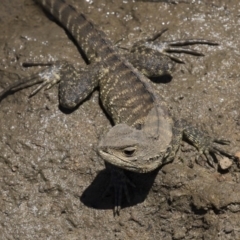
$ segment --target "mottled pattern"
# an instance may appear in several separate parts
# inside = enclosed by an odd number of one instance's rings
[[[174,123],[168,112],[166,104],[156,96],[143,73],[148,76],[160,76],[164,74],[169,74],[175,65],[173,61],[181,62],[183,61],[170,53],[179,52],[201,56],[202,54],[190,49],[182,48],[182,46],[194,44],[203,44],[216,45],[216,43],[205,40],[186,40],[162,42],[157,40],[167,29],[144,41],[140,41],[133,46],[128,56],[131,63],[121,56],[102,31],[98,30],[82,13],[78,13],[72,6],[66,4],[64,0],[36,0],[45,10],[49,11],[74,38],[85,53],[90,64],[83,69],[77,69],[65,62],[60,62],[31,77],[28,81],[15,83],[0,93],[0,99],[8,93],[36,84],[41,83],[33,93],[34,94],[43,87],[49,87],[60,81],[59,90],[60,105],[67,108],[72,108],[81,103],[98,85],[100,89],[100,98],[105,109],[116,125],[101,141],[98,150],[103,159],[119,167],[140,172],[150,171],[164,163],[173,160],[180,143],[183,138],[189,141],[212,163],[209,153],[224,154],[234,159],[232,155],[216,147],[213,143],[227,144],[227,141],[217,140],[209,137],[184,121],[178,120]],[[128,159],[134,156],[133,160]]]
[[[41,83],[33,93],[34,94],[43,87],[48,88],[60,81],[59,90],[60,104],[67,108],[72,108],[81,103],[98,85],[100,89],[100,98],[105,109],[116,125],[101,141],[98,150],[103,159],[119,167],[140,172],[150,171],[164,163],[172,160],[183,138],[189,141],[211,162],[209,153],[224,154],[229,157],[235,159],[235,157],[216,147],[213,143],[227,144],[227,141],[213,139],[183,121],[179,120],[174,123],[168,112],[166,104],[156,96],[143,73],[148,76],[158,76],[170,73],[174,65],[173,59],[181,63],[183,61],[170,53],[179,52],[201,56],[202,54],[190,49],[182,48],[182,46],[194,44],[203,44],[216,45],[216,43],[205,40],[186,40],[162,42],[157,41],[166,29],[144,41],[140,41],[133,46],[128,57],[131,63],[121,56],[102,31],[98,30],[82,13],[78,13],[72,6],[66,4],[64,0],[36,0],[45,10],[49,11],[74,38],[85,53],[90,64],[83,69],[77,69],[65,62],[60,62],[48,68],[33,76],[25,82],[17,82],[0,93],[0,100],[8,93],[36,84]],[[135,156],[131,160],[128,158]]]
[[[227,140],[215,139],[210,137],[184,121],[180,120],[175,121],[170,117],[166,103],[159,99],[152,89],[144,75],[152,77],[170,73],[175,64],[172,60],[179,62],[184,62],[172,54],[172,52],[192,54],[202,56],[202,53],[181,47],[185,45],[198,44],[216,45],[216,43],[204,40],[187,40],[164,42],[158,42],[157,40],[165,30],[145,42],[141,41],[133,47],[128,56],[130,63],[118,53],[117,49],[112,45],[103,32],[98,30],[82,13],[78,13],[73,7],[67,4],[62,0],[36,0],[44,9],[50,12],[61,25],[69,31],[84,52],[90,64],[83,69],[77,69],[65,62],[59,62],[35,75],[26,81],[16,83],[0,93],[0,99],[8,93],[36,84],[41,83],[33,94],[43,87],[49,87],[60,81],[59,90],[60,105],[67,108],[72,108],[81,103],[98,85],[100,89],[100,98],[105,109],[116,125],[102,139],[98,148],[99,153],[105,161],[111,163],[112,174],[115,190],[115,211],[119,211],[121,204],[122,190],[127,195],[126,180],[122,171],[114,166],[137,172],[149,172],[164,164],[173,160],[182,140],[186,140],[193,144],[199,151],[199,155],[204,154],[210,165],[214,165],[214,160],[210,154],[224,155],[233,159],[237,158],[217,147],[216,144],[228,144]]]
[[[105,109],[113,120],[115,124],[122,123],[126,123],[131,126],[140,127],[144,122],[144,120],[149,112],[153,108],[154,102],[154,97],[145,77],[141,74],[128,62],[119,55],[117,50],[106,37],[102,31],[96,29],[93,25],[82,13],[78,13],[72,6],[68,5],[62,0],[36,0],[40,4],[56,18],[72,35],[80,47],[82,48],[91,64],[98,63],[91,67],[91,69],[98,68],[98,71],[94,70],[95,74],[89,71],[88,81],[84,81],[92,86],[86,92],[87,96],[97,84],[100,86],[100,90],[101,100]],[[76,93],[76,98],[73,102],[69,103],[69,96],[72,95],[72,84],[75,85],[77,76],[65,80],[67,81],[62,80],[60,87],[60,102],[63,106],[71,108],[75,105],[79,103],[78,99],[81,92]],[[83,81],[87,78],[80,77]],[[65,71],[62,75],[65,77]],[[97,77],[98,83],[95,82]]]

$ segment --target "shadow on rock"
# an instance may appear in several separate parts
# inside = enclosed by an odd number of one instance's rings
[[[97,209],[114,209],[114,187],[111,188],[105,193],[111,178],[110,172],[106,168],[99,173],[89,187],[85,190],[80,198],[81,202],[85,204],[86,206]],[[125,171],[126,175],[129,179],[135,186],[127,185],[130,196],[130,202],[128,202],[124,193],[123,192],[122,204],[122,208],[129,207],[140,203],[144,201],[148,194],[158,173],[159,169],[149,173],[136,173]]]

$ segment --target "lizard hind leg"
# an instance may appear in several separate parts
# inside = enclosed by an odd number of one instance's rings
[[[158,77],[166,74],[170,74],[176,62],[177,63],[185,63],[182,59],[173,53],[182,53],[189,54],[197,56],[205,56],[202,53],[192,49],[183,47],[186,46],[198,44],[213,45],[218,45],[218,43],[212,41],[201,39],[173,40],[175,41],[158,41],[162,34],[168,30],[164,28],[162,31],[145,40],[141,40],[135,43],[132,47],[128,57],[129,61],[139,70],[144,74],[149,77]]]
[[[77,71],[73,66],[66,62],[56,62],[54,63],[25,63],[22,65],[26,67],[39,66],[47,66],[33,75],[32,75],[26,79],[21,80],[14,83],[3,90],[0,94],[0,101],[6,96],[11,93],[39,84],[31,93],[29,97],[33,96],[43,88],[48,89],[57,83],[61,82],[59,90],[59,97],[60,105],[67,108],[72,108],[74,107],[88,96],[97,85],[98,81],[97,73],[98,67],[94,67],[92,71],[90,67],[86,67],[84,70]]]
[[[101,67],[99,63],[95,63],[87,66],[83,69],[76,70],[74,66],[67,62],[56,62],[49,67],[37,73],[34,78],[37,80],[28,80],[24,85],[25,87],[27,83],[30,86],[39,83],[41,84],[29,95],[31,96],[35,94],[43,88],[48,89],[54,85],[60,82],[59,89],[59,101],[61,106],[67,108],[71,109],[83,101],[93,90],[98,84],[99,71]],[[40,64],[43,66],[48,64]],[[29,64],[32,66],[34,64]]]
[[[99,80],[102,76],[101,72],[102,68],[101,64],[97,63],[93,63],[88,65],[84,68],[77,71],[73,66],[69,65],[65,66],[61,71],[61,81],[59,87],[59,100],[62,107],[70,109],[74,108],[88,97],[99,84]]]
[[[156,51],[155,50],[150,48],[146,48],[145,46],[140,46],[129,52],[127,56],[128,61],[136,68],[146,76],[151,78],[152,77],[160,77],[166,75],[170,75],[174,68],[175,64],[169,57]]]
[[[52,68],[52,64],[54,63],[23,63],[22,65],[23,67],[42,66],[48,66],[43,70],[41,70],[34,74],[28,77],[29,78],[22,79],[12,84],[6,88],[1,92],[0,93],[0,101],[9,94],[10,94],[23,89],[26,88],[30,87],[37,84],[40,84],[40,86],[44,85],[45,80],[46,76],[50,76],[50,69]],[[33,91],[29,96],[30,97],[37,93],[42,87],[39,87]]]

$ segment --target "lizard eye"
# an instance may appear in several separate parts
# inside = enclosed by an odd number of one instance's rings
[[[128,147],[124,149],[123,148],[123,152],[126,157],[131,157],[135,152],[136,148],[134,147]]]

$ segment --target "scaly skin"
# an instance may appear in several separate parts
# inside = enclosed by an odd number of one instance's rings
[[[46,85],[47,89],[59,81],[59,97],[60,105],[66,108],[74,108],[79,104],[99,85],[100,98],[105,109],[113,121],[115,125],[100,142],[98,150],[104,160],[111,164],[113,182],[115,189],[115,211],[120,212],[122,190],[128,195],[125,184],[126,180],[121,169],[139,172],[150,172],[163,164],[173,160],[183,136],[199,149],[200,154],[204,154],[212,165],[213,161],[208,153],[224,154],[233,159],[233,156],[215,146],[214,142],[225,144],[229,142],[222,140],[216,140],[206,136],[195,128],[182,121],[174,121],[168,112],[166,104],[156,96],[146,76],[160,76],[171,72],[175,64],[173,60],[180,62],[184,61],[173,56],[171,52],[180,52],[198,55],[202,54],[179,46],[199,43],[204,44],[217,45],[212,42],[204,40],[191,40],[175,41],[162,43],[157,40],[161,33],[145,41],[141,41],[134,45],[128,56],[129,61],[119,54],[118,49],[108,40],[103,32],[98,30],[83,14],[78,12],[62,0],[36,0],[44,9],[51,13],[58,22],[72,35],[79,46],[84,52],[90,64],[85,69],[77,70],[65,62],[59,62],[47,68],[24,82],[19,82],[5,89],[0,95],[0,100],[9,93],[40,83],[39,87],[32,93],[34,94]]]

